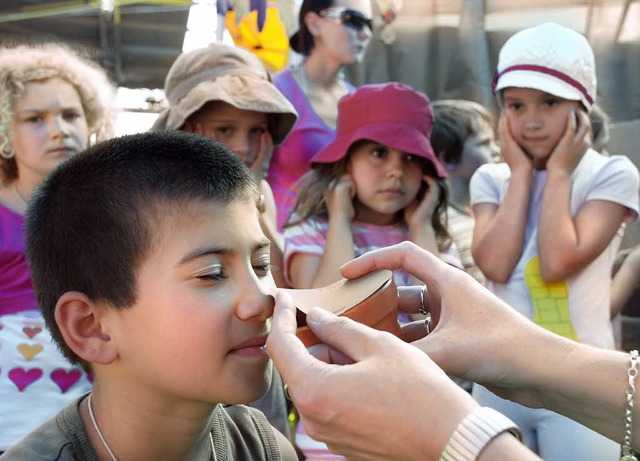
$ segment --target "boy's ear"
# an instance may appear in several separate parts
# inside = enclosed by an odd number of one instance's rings
[[[105,309],[89,298],[83,293],[74,291],[64,293],[58,301],[55,311],[55,319],[66,344],[81,358],[87,362],[99,364],[109,364],[117,358],[117,351],[109,336],[104,333],[101,323],[101,318]]]

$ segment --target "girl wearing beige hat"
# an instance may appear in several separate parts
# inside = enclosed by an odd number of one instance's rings
[[[164,90],[168,104],[154,124],[150,131],[169,130],[182,130],[198,133],[212,138],[224,144],[236,153],[255,174],[260,183],[262,195],[261,204],[263,230],[272,242],[271,263],[275,268],[281,267],[283,243],[282,238],[276,228],[276,206],[270,186],[264,179],[274,146],[280,144],[288,134],[297,119],[297,113],[291,104],[274,85],[267,70],[257,57],[245,49],[215,42],[207,47],[181,54],[173,64],[166,78]],[[272,273],[278,286],[285,286],[281,271],[276,269]]]

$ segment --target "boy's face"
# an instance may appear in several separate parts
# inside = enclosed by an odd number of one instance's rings
[[[267,143],[264,137],[271,136],[268,130],[268,113],[240,109],[223,101],[208,102],[195,116],[190,118],[186,125],[186,130],[191,131],[215,139],[226,146],[240,157],[247,166],[255,172],[261,169],[263,162],[269,161],[263,157],[271,154],[271,142]]]
[[[528,155],[533,159],[534,165],[538,169],[543,168],[549,156],[553,151],[566,130],[568,113],[579,110],[581,106],[578,101],[566,100],[539,90],[524,88],[506,88],[503,93],[504,99],[503,114],[507,117],[512,137],[524,151]]]
[[[274,304],[275,285],[270,272],[269,243],[261,230],[255,205],[245,200],[235,200],[230,203],[201,202],[169,215],[156,232],[161,235],[138,271],[136,303],[129,308],[122,310],[107,309],[109,328],[107,332],[118,349],[118,367],[114,369],[114,375],[151,393],[172,401],[177,399],[206,402],[247,403],[259,398],[268,389],[268,357],[264,348]]]

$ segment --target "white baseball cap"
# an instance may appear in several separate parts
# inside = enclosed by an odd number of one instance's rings
[[[505,42],[499,54],[498,64],[492,85],[494,93],[509,87],[528,88],[537,89],[564,99],[580,101],[589,112],[596,96],[597,83],[593,50],[585,37],[574,30],[552,23],[543,24],[517,32]]]

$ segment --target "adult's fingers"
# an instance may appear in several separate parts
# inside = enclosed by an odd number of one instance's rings
[[[404,269],[412,275],[425,283],[429,288],[429,294],[437,299],[440,292],[448,287],[458,275],[459,270],[450,266],[431,253],[410,242],[402,242],[402,243],[368,252],[342,266],[340,270],[344,278],[353,279],[379,269]]]
[[[312,357],[304,345],[296,335],[297,326],[294,306],[291,298],[287,293],[280,291],[275,296],[275,305],[271,328],[266,345],[267,351],[283,378],[284,382],[288,384],[291,390],[302,387],[305,374],[312,368],[330,366]]]
[[[346,317],[338,316],[324,309],[314,307],[308,313],[306,319],[308,325],[321,342],[329,346],[328,355],[322,359],[330,360],[334,363],[346,363],[344,357],[350,358],[352,362],[357,362],[367,357],[378,345],[377,336],[380,332]]]
[[[280,291],[276,296],[276,300],[271,330],[267,340],[267,352],[280,372],[284,380],[289,386],[290,392],[302,385],[310,367],[319,368],[318,373],[328,372],[330,364],[343,364],[356,362],[367,357],[377,345],[376,335],[381,334],[375,330],[345,317],[339,317],[321,308],[312,308],[307,315],[307,324],[324,345],[316,347],[311,354],[296,335],[296,327],[295,308],[289,295]]]

